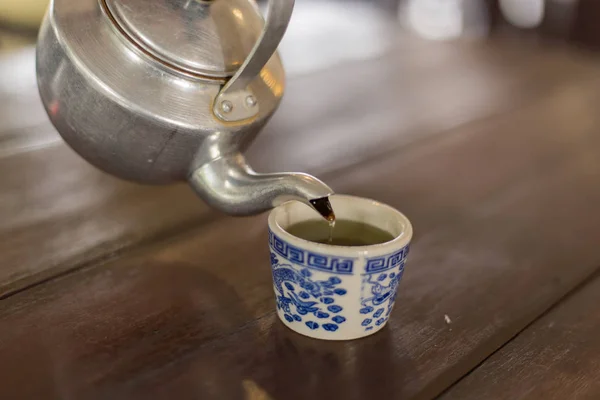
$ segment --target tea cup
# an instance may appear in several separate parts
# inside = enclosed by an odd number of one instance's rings
[[[385,243],[363,246],[341,246],[309,241],[292,235],[285,230],[298,223],[323,218],[304,203],[294,201],[288,202],[273,209],[268,217],[269,233],[269,243],[274,290],[278,317],[287,327],[300,334],[317,339],[330,340],[350,340],[372,335],[385,327],[393,309],[403,274],[413,232],[411,223],[406,216],[392,207],[370,199],[346,195],[333,195],[330,199],[337,220],[349,220],[368,224],[390,233],[393,239]]]

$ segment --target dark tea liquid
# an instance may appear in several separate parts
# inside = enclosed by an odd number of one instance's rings
[[[319,213],[324,218],[331,224],[329,225],[334,225],[336,218],[329,199],[328,197],[325,197],[317,199],[311,200],[310,202],[313,206]]]
[[[337,219],[331,227],[330,221],[320,220],[315,220],[305,221],[291,226],[285,230],[294,236],[310,241],[315,242],[340,246],[362,246],[380,244],[393,240],[395,236],[386,231],[366,223],[354,221]]]
[[[327,243],[332,245],[333,235],[333,231],[335,227],[336,221],[335,213],[333,211],[330,201],[328,197],[322,197],[324,198],[315,199],[310,201],[314,208],[327,220],[329,227],[329,235]]]

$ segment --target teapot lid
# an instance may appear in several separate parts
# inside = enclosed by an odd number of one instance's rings
[[[121,31],[137,46],[162,63],[192,74],[213,78],[226,78],[232,76],[243,63],[260,35],[264,23],[256,6],[247,0],[155,0],[151,2],[144,0],[105,0],[109,12]]]

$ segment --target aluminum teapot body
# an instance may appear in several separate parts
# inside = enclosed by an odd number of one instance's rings
[[[68,144],[80,155],[98,168],[121,178],[149,184],[162,184],[187,180],[201,197],[213,206],[231,214],[255,214],[293,198],[310,204],[310,200],[330,195],[332,190],[316,178],[303,174],[256,174],[246,163],[242,154],[276,110],[284,91],[284,71],[276,49],[285,31],[293,6],[293,0],[271,0],[266,24],[255,4],[247,0],[154,0],[53,0],[41,27],[37,49],[37,71],[39,91],[51,121]],[[134,7],[156,7],[142,12]]]

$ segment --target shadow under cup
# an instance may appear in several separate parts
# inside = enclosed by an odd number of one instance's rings
[[[301,334],[315,338],[329,340],[347,340],[360,338],[375,333],[384,327],[391,313],[402,276],[412,234],[412,227],[409,220],[398,211],[384,204],[368,199],[343,195],[335,195],[330,198],[337,219],[361,222],[383,229],[393,235],[394,239],[385,243],[367,246],[344,247],[312,242],[290,235],[286,229],[298,223],[323,218],[310,207],[300,202],[289,202],[274,209],[269,216],[269,243],[275,296],[278,316],[287,327]]]

